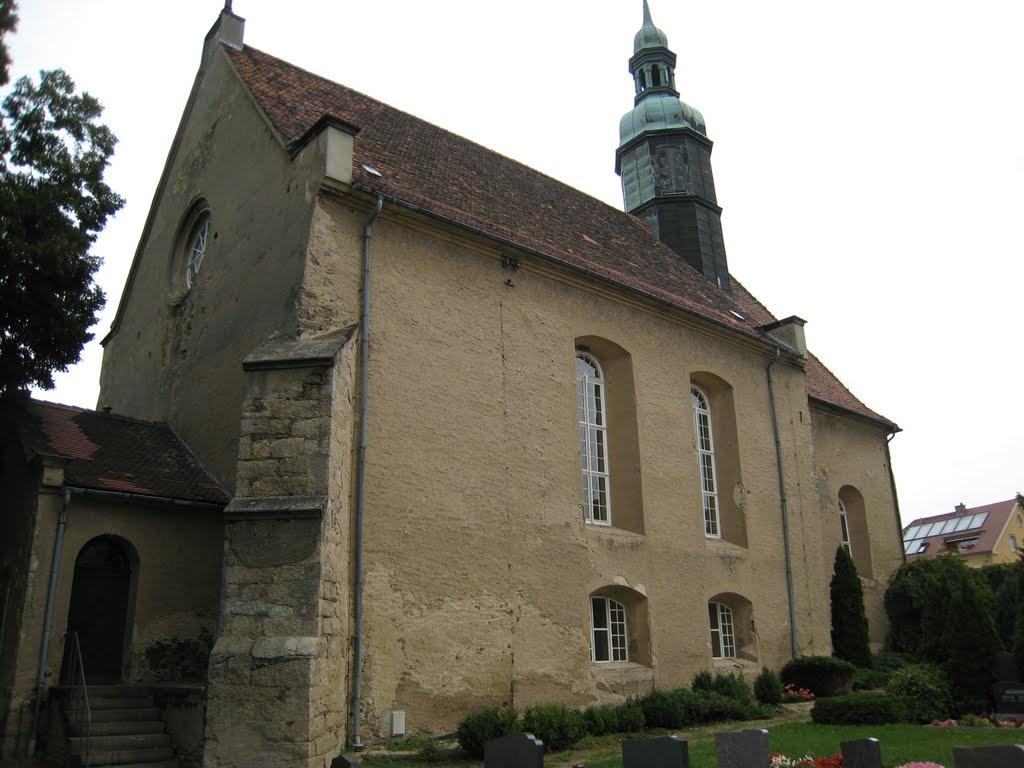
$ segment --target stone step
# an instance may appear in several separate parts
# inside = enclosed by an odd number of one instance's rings
[[[106,696],[94,697],[90,695],[89,701],[91,710],[112,709],[148,708],[153,706],[153,699],[151,695],[132,697],[108,697]]]
[[[98,697],[126,698],[147,697],[151,695],[152,691],[149,687],[141,686],[115,685],[87,685],[86,689],[90,699]]]
[[[159,719],[159,712],[157,708],[151,706],[145,707],[120,709],[116,708],[108,709],[91,709],[91,719],[94,725],[99,722],[153,721]]]
[[[154,768],[154,766],[164,766],[168,768],[179,768],[178,764],[173,760],[173,751],[169,748],[105,750],[90,749],[88,759],[89,766],[107,766],[111,765],[124,766],[143,766],[147,768]],[[81,756],[72,755],[72,765],[78,766],[82,765]]]
[[[140,762],[123,764],[119,764],[117,768],[181,768],[179,763],[174,760],[165,761],[161,760],[154,762]],[[97,768],[97,764],[90,759],[90,767]]]
[[[158,719],[145,720],[120,720],[92,722],[89,728],[89,733],[92,737],[112,735],[139,734],[155,734],[165,732],[164,723]],[[72,736],[81,736],[77,722],[69,722],[68,730]],[[108,713],[117,710],[107,710]]]
[[[89,753],[111,751],[130,751],[134,750],[169,747],[170,739],[166,733],[146,733],[144,734],[130,734],[91,736],[89,747]],[[81,754],[84,750],[85,739],[81,737],[69,737],[68,742],[70,751],[76,755]]]

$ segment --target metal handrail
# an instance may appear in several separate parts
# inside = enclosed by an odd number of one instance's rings
[[[77,719],[78,731],[81,747],[80,759],[83,766],[89,766],[89,756],[91,737],[91,712],[79,640],[77,632],[69,632],[67,640],[69,646],[71,666],[67,673],[66,683],[69,689],[69,694],[67,715],[69,723]]]

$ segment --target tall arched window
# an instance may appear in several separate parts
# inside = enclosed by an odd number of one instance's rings
[[[839,508],[839,513],[841,528],[841,544],[848,554],[853,555],[848,517],[846,508],[843,501],[840,497],[838,500]]]
[[[577,351],[576,360],[579,432],[584,518],[586,522],[602,525],[611,525],[609,479],[607,426],[605,407],[605,381],[600,365],[594,357],[583,351]]]
[[[693,386],[691,390],[694,413],[696,438],[702,493],[702,500],[706,537],[721,538],[715,458],[710,405],[706,395],[700,388]]]
[[[732,610],[725,604],[717,602],[708,602],[711,634],[710,632],[713,658],[736,658],[736,647],[735,634]]]

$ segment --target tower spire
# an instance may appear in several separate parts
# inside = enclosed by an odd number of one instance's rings
[[[620,144],[616,154],[616,171],[621,177],[625,207],[628,212],[645,219],[659,238],[687,262],[726,292],[731,290],[721,225],[710,161],[712,142],[707,138],[704,118],[699,111],[683,102],[675,84],[676,55],[669,49],[667,35],[654,25],[648,0],[643,0],[643,25],[634,38],[634,52],[628,63],[635,87],[634,108],[620,120]]]

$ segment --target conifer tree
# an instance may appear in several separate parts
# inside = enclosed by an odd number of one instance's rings
[[[952,592],[947,608],[950,620],[942,640],[948,655],[945,667],[951,681],[957,706],[961,713],[982,711],[989,708],[993,663],[996,655],[1002,648],[991,614],[984,603],[983,595],[974,579],[965,574]]]
[[[831,636],[834,655],[861,667],[873,666],[869,643],[868,623],[864,606],[862,587],[852,558],[842,545],[837,550],[834,563],[834,572],[830,586],[832,627]]]

